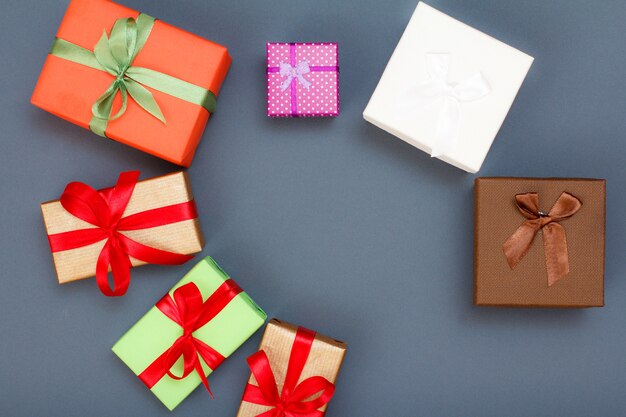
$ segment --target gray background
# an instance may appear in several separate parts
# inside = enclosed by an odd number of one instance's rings
[[[203,255],[212,255],[269,314],[348,341],[349,351],[328,416],[442,416],[626,416],[626,290],[624,253],[626,246],[625,196],[626,4],[621,0],[525,0],[431,0],[430,4],[536,57],[535,62],[479,174],[485,176],[571,176],[607,178],[606,308],[583,310],[527,310],[475,308],[472,304],[473,176],[442,163],[362,121],[361,113],[416,4],[416,0],[376,1],[290,1],[126,0],[125,4],[229,47],[234,61],[219,98],[218,111],[208,125],[190,173],[207,242]],[[66,0],[3,0],[0,15],[0,122],[1,148],[0,263],[0,415],[5,416],[166,416],[170,414],[110,350],[110,346],[194,263],[176,267],[149,266],[134,270],[130,291],[121,300],[102,297],[93,280],[58,286],[38,204],[58,197],[68,181],[80,180],[97,187],[112,185],[122,170],[140,169],[144,178],[175,171],[175,166],[90,133],[31,106],[28,100],[67,4]],[[268,120],[264,105],[264,46],[266,41],[338,41],[340,46],[342,115],[336,119]],[[234,416],[249,372],[244,359],[258,348],[260,331],[210,377],[216,400],[199,388],[174,412],[182,416]]]

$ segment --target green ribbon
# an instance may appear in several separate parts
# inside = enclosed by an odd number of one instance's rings
[[[129,95],[140,107],[165,124],[166,122],[159,106],[152,94],[145,86],[194,104],[200,105],[210,112],[215,111],[216,97],[211,91],[196,85],[157,71],[132,65],[135,58],[147,41],[155,21],[153,17],[141,13],[137,18],[121,18],[116,20],[108,38],[105,31],[95,46],[93,51],[56,37],[49,54],[80,64],[109,73],[115,78],[109,87],[94,103],[92,107],[93,116],[89,125],[90,130],[99,135],[105,137],[105,131],[109,122],[122,116],[126,110]],[[119,110],[113,115],[113,101],[118,93],[122,94],[122,104]]]

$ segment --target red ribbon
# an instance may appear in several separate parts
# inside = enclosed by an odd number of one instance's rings
[[[126,294],[130,281],[131,256],[146,263],[168,265],[181,264],[191,259],[193,255],[185,255],[162,250],[144,245],[129,238],[120,232],[155,227],[196,218],[197,214],[195,203],[190,201],[145,211],[122,217],[138,180],[139,171],[121,172],[116,187],[98,191],[83,183],[73,182],[67,185],[59,201],[67,212],[97,227],[49,235],[48,238],[52,252],[64,251],[90,245],[106,239],[106,243],[99,255],[96,266],[96,281],[102,293],[108,296],[120,296]],[[109,266],[113,276],[113,288],[110,287],[108,276]]]
[[[292,347],[282,392],[279,396],[276,380],[265,352],[261,350],[246,359],[259,386],[247,384],[243,397],[243,401],[266,406],[270,406],[273,408],[256,416],[257,417],[322,417],[324,412],[317,410],[330,401],[335,391],[335,385],[322,376],[314,376],[306,379],[297,384],[310,352],[311,346],[315,337],[315,332],[298,326],[294,343]],[[312,399],[316,394],[321,394]]]
[[[195,283],[191,282],[184,285],[175,290],[172,297],[168,292],[156,305],[159,310],[182,328],[182,335],[177,338],[169,348],[149,365],[139,376],[142,381],[148,388],[152,388],[158,381],[166,375],[176,380],[184,379],[195,370],[209,393],[213,396],[201,363],[200,358],[214,371],[225,359],[225,357],[203,341],[194,337],[193,333],[209,322],[223,310],[242,290],[230,277],[205,301],[203,302],[201,293]],[[173,374],[170,370],[182,355],[184,362],[183,373],[179,376]]]

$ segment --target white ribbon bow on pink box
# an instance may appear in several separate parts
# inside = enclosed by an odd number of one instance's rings
[[[308,89],[310,87],[311,83],[303,77],[303,75],[309,73],[310,69],[309,65],[307,61],[302,61],[297,64],[293,66],[288,63],[280,63],[280,76],[286,77],[281,86],[281,90],[284,91],[289,87],[293,79],[296,78],[304,88]]]

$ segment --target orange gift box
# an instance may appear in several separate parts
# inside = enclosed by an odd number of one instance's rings
[[[106,130],[107,137],[182,166],[190,165],[209,115],[204,107],[144,86],[151,92],[165,119],[166,124],[150,114],[129,97],[126,112],[119,118],[109,121]],[[142,67],[157,71],[206,89],[217,95],[232,60],[226,48],[160,21],[156,20],[143,47],[132,62],[132,66]],[[49,54],[46,60],[31,99],[33,104],[64,119],[88,129],[92,115],[92,106],[116,78],[107,72]],[[105,30],[109,34],[116,20],[122,18],[137,18],[138,12],[107,0],[72,0],[57,33],[58,38],[92,51]],[[113,104],[114,113],[122,106],[119,92]]]

